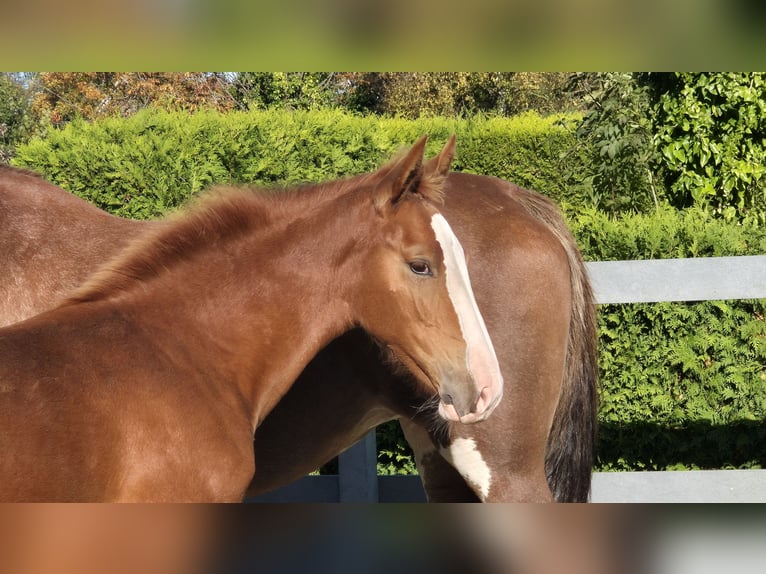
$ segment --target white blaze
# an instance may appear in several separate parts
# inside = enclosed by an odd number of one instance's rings
[[[484,381],[484,385],[489,387],[496,400],[501,396],[503,381],[495,351],[484,321],[477,304],[472,289],[462,246],[443,215],[437,213],[432,216],[431,225],[444,254],[445,276],[448,293],[456,312],[463,337],[466,343],[466,359],[468,371],[472,374],[475,380]]]
[[[466,481],[475,487],[481,494],[482,500],[485,500],[489,493],[492,478],[490,468],[484,460],[473,439],[469,438],[458,438],[448,447],[440,449],[442,456],[452,464]]]

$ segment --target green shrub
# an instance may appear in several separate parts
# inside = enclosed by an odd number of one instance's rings
[[[594,261],[694,257],[727,256],[754,254],[766,254],[766,230],[756,225],[730,223],[716,218],[711,213],[699,208],[680,210],[664,207],[650,214],[613,217],[593,209],[585,209],[569,219],[569,225],[575,235],[584,257]]]
[[[612,213],[629,211],[638,212],[648,212],[665,200],[662,186],[657,184],[653,172],[658,155],[652,138],[653,122],[653,111],[649,88],[639,84],[635,74],[619,73],[581,74],[592,78],[593,86],[587,91],[592,102],[576,130],[577,136],[583,147],[581,153],[586,154],[587,171],[583,192],[590,193],[589,204]]]
[[[578,148],[573,125],[579,120],[579,116],[571,115],[541,119],[537,114],[529,113],[511,118],[470,119],[461,125],[463,130],[458,131],[458,154],[454,165],[455,170],[498,177],[544,194],[561,204],[580,205],[585,202],[580,185],[583,178],[585,160],[576,153]]]
[[[377,463],[377,471],[379,475],[405,475],[417,473],[414,456],[411,448],[404,438],[399,422],[391,421],[376,427],[376,440],[378,452]]]
[[[430,135],[427,153],[434,156],[452,132],[459,138],[456,169],[492,175],[542,190],[558,201],[567,199],[568,182],[560,174],[560,156],[575,141],[571,131],[563,128],[557,118],[542,118],[531,113],[518,118],[461,120],[437,118],[414,120],[360,116],[329,110],[292,112],[274,110],[226,113],[202,112],[197,113],[145,111],[126,119],[114,118],[94,122],[76,121],[18,149],[15,163],[38,171],[48,179],[114,213],[135,218],[155,217],[179,205],[189,196],[214,183],[242,182],[269,185],[321,181],[374,170],[382,161],[402,147],[414,143],[424,132]]]
[[[766,208],[766,166],[763,161],[766,150],[766,73],[685,73],[676,75],[678,87],[661,95],[657,110],[656,144],[662,155],[662,163],[668,182],[668,195],[672,204],[678,207],[693,205],[709,207],[715,211],[733,217],[749,211],[763,212]]]
[[[763,301],[711,301],[696,303],[667,303],[606,306],[602,308],[599,323],[601,387],[599,466],[602,470],[618,470],[761,467],[766,463],[766,431],[761,422],[766,412],[766,335],[765,306]]]
[[[601,396],[600,418],[601,436],[598,451],[598,467],[602,470],[620,470],[704,468],[742,468],[766,466],[766,429],[762,424],[766,411],[766,300],[612,305],[600,306],[599,325]],[[653,216],[630,216],[614,219],[594,211],[583,214],[571,225],[586,258],[594,260],[638,259],[766,254],[766,229],[725,223],[699,208],[682,211],[663,209]]]

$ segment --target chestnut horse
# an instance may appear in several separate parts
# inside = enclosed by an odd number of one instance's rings
[[[488,420],[474,425],[440,424],[415,387],[402,372],[393,372],[365,332],[356,329],[340,337],[320,352],[258,428],[255,454],[258,471],[248,490],[248,497],[264,493],[307,474],[344,450],[377,424],[398,417],[413,448],[429,501],[526,501],[539,500],[584,501],[588,499],[596,429],[596,377],[595,314],[590,287],[577,247],[554,204],[539,194],[492,177],[447,172],[452,152],[448,149],[425,165],[425,170],[446,176],[442,211],[465,248],[475,294],[489,329],[505,378],[505,398]],[[129,221],[113,217],[29,172],[0,167],[0,254],[11,272],[0,277],[0,326],[45,310],[79,285],[97,264],[112,256],[135,236],[154,228],[157,223]],[[401,384],[391,384],[391,378],[402,378]]]
[[[329,342],[352,327],[361,327],[383,345],[391,359],[411,371],[419,396],[434,397],[440,417],[465,423],[481,421],[493,411],[502,394],[502,377],[492,344],[472,292],[461,245],[437,207],[444,178],[423,171],[422,159],[426,141],[423,137],[409,152],[375,173],[276,195],[223,188],[188,213],[171,219],[138,238],[54,309],[0,330],[0,500],[241,500],[254,474],[253,433],[310,360]]]

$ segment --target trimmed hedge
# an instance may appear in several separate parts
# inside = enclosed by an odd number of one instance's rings
[[[74,121],[61,130],[51,131],[45,139],[36,139],[19,148],[13,163],[34,169],[53,182],[115,214],[135,218],[153,218],[179,205],[191,195],[214,183],[240,182],[270,185],[322,181],[373,170],[401,147],[414,143],[423,133],[430,134],[427,155],[435,155],[453,132],[457,134],[459,145],[454,169],[493,175],[545,192],[558,201],[568,200],[567,192],[572,186],[562,175],[561,157],[575,145],[574,134],[565,124],[573,122],[575,117],[545,118],[530,113],[519,117],[463,120],[440,118],[414,120],[360,116],[332,110],[290,112],[281,110],[220,113],[214,112],[162,112],[148,110],[126,119],[116,118],[96,122]]]
[[[600,419],[601,435],[598,452],[599,470],[647,470],[763,467],[766,463],[766,334],[766,300],[755,300],[615,305],[600,306],[599,319],[601,395]],[[766,230],[760,227],[728,224],[699,209],[680,211],[665,209],[653,215],[637,215],[614,219],[593,210],[581,214],[570,223],[586,258],[592,260],[644,259],[766,254]]]
[[[578,206],[570,222],[586,259],[603,260],[758,254],[766,253],[766,231],[755,226],[727,224],[699,210],[675,211],[667,208],[651,215],[612,218],[576,203],[579,157],[568,119],[542,118],[532,114],[510,119],[425,119],[414,121],[392,118],[363,117],[335,111],[305,112],[168,113],[150,111],[125,119],[112,119],[94,123],[76,122],[18,149],[15,163],[37,170],[50,180],[121,216],[152,218],[174,208],[201,189],[217,182],[251,182],[269,185],[329,179],[372,170],[401,146],[413,143],[423,132],[430,135],[428,154],[433,156],[452,132],[459,138],[455,169],[497,176],[543,192],[561,203]],[[753,467],[766,465],[766,431],[763,424],[766,404],[766,311],[763,301],[611,305],[600,308],[601,426],[599,465],[601,470]],[[380,427],[379,472],[389,474],[413,469],[412,458],[396,426]],[[567,170],[561,169],[562,157],[567,157]]]

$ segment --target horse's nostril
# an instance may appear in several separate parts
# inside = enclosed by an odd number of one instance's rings
[[[487,409],[490,402],[488,397],[489,397],[490,392],[488,387],[484,387],[480,393],[475,403],[471,409],[471,413],[483,412]]]
[[[446,393],[441,395],[441,399],[443,403],[448,405],[452,405],[455,403],[451,394]]]

